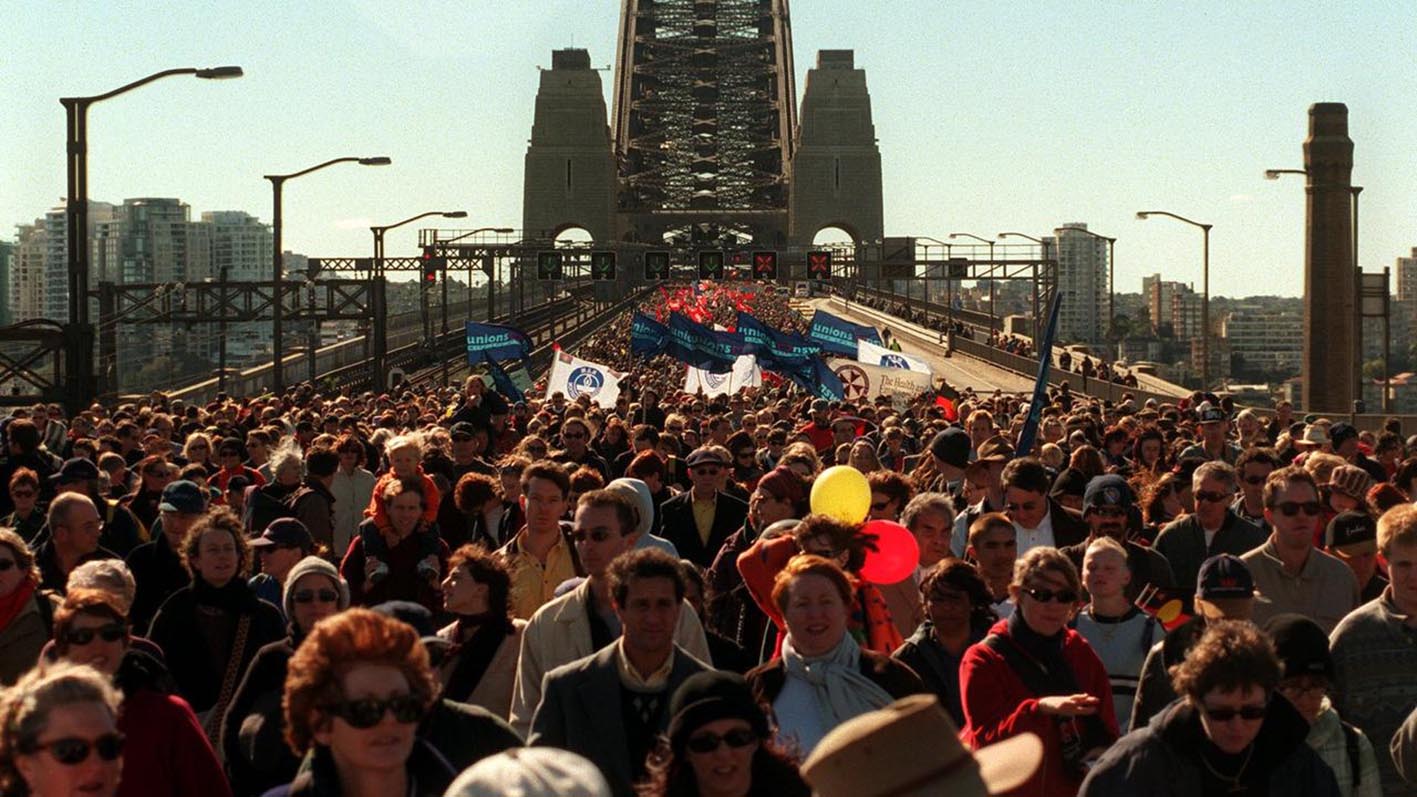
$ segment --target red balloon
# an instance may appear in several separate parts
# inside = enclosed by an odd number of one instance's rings
[[[866,581],[877,584],[895,584],[910,576],[919,564],[919,551],[917,541],[907,528],[896,522],[885,520],[874,520],[866,523],[862,529],[862,533],[876,536],[877,551],[867,550],[860,576]]]

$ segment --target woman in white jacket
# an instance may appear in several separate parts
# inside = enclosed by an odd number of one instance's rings
[[[337,562],[348,548],[363,518],[362,511],[369,503],[376,480],[374,474],[364,467],[365,446],[354,434],[345,434],[338,443],[336,449],[341,462],[335,474],[330,488],[335,498],[333,526],[333,546],[332,555]]]

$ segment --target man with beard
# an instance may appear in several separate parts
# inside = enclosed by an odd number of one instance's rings
[[[1084,495],[1083,516],[1090,529],[1088,537],[1079,543],[1061,548],[1081,573],[1087,548],[1094,540],[1104,537],[1114,539],[1123,546],[1127,556],[1127,568],[1131,575],[1131,579],[1125,590],[1126,599],[1134,602],[1140,592],[1148,584],[1169,592],[1176,589],[1175,577],[1165,556],[1156,551],[1132,541],[1136,529],[1129,528],[1134,498],[1130,487],[1124,478],[1114,473],[1095,477],[1089,481]]]

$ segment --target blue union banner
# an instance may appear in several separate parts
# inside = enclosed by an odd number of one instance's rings
[[[872,326],[856,324],[818,309],[813,316],[808,336],[819,343],[824,351],[856,358],[858,351],[857,339],[862,339],[881,345],[882,341],[876,329]]]
[[[469,364],[477,365],[484,361],[484,354],[494,360],[522,359],[530,355],[531,342],[525,333],[513,327],[503,325],[466,322],[466,349]]]

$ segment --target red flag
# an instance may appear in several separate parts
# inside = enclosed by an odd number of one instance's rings
[[[942,408],[944,418],[949,421],[953,422],[958,420],[958,412],[954,402],[950,399],[943,396],[937,396],[935,400],[935,404]]]

